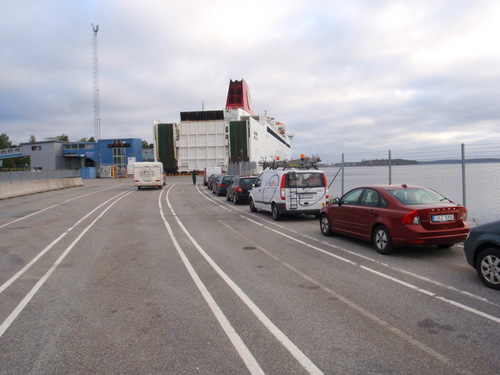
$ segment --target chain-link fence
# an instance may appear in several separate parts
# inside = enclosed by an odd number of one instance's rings
[[[239,162],[237,163],[229,163],[228,165],[228,169],[227,173],[233,175],[239,175],[243,176],[248,175],[254,175],[259,173],[257,173],[258,169],[258,166],[256,162]]]
[[[459,145],[409,150],[395,150],[370,153],[366,152],[348,153],[341,153],[337,156],[322,156],[322,161],[327,165],[324,169],[330,183],[330,195],[339,196],[351,189],[362,185],[383,184],[411,184],[422,185],[432,188],[452,200],[467,206],[469,214],[469,220],[473,226],[500,219],[500,144],[457,144]]]

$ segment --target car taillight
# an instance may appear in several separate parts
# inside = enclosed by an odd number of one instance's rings
[[[330,198],[329,197],[328,190],[328,181],[326,175],[327,174],[323,174],[324,181],[325,185],[326,199]]]
[[[236,189],[238,193],[243,193],[243,191],[241,187],[237,187],[237,189]]]
[[[411,212],[406,214],[403,218],[402,223],[405,224],[421,224],[419,213],[417,210],[415,210]]]
[[[285,182],[286,180],[286,176],[287,175],[283,174],[281,182],[280,196],[282,200],[286,200],[286,192],[285,188],[286,184]]]
[[[222,183],[221,182],[220,187],[226,187],[227,185]]]

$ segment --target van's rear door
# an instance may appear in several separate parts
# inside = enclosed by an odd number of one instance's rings
[[[298,210],[321,209],[326,200],[327,190],[323,172],[319,171],[308,171],[306,172],[301,172],[291,173],[288,175],[287,204],[287,209],[291,211]]]

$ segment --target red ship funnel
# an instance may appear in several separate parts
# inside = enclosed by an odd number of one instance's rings
[[[236,109],[240,108],[252,115],[254,114],[251,101],[249,88],[246,82],[242,79],[241,81],[234,81],[230,80],[229,88],[228,92],[226,105],[226,109]]]

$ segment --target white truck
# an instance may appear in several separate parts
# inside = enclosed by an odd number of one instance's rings
[[[144,187],[155,187],[161,189],[164,184],[165,186],[165,180],[163,168],[163,164],[160,162],[135,162],[134,165],[134,185],[137,186],[138,190],[142,189]]]

